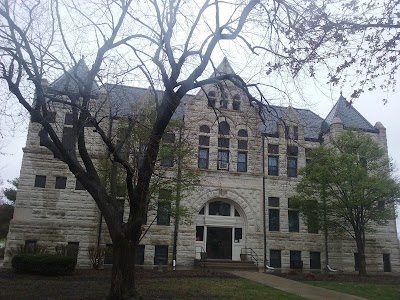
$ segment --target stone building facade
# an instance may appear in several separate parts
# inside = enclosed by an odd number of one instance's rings
[[[171,264],[173,256],[178,265],[190,265],[205,252],[210,259],[241,260],[240,254],[251,253],[258,258],[260,268],[265,261],[267,265],[277,268],[287,269],[298,261],[302,261],[304,269],[319,270],[324,268],[324,237],[321,231],[309,230],[294,207],[290,203],[290,198],[294,196],[298,170],[305,166],[308,150],[318,146],[329,137],[349,128],[357,128],[369,134],[387,150],[385,129],[379,121],[374,127],[366,120],[341,96],[327,117],[323,119],[309,110],[275,106],[259,107],[250,103],[244,93],[228,81],[216,85],[204,86],[196,95],[187,97],[173,116],[184,120],[184,129],[191,145],[197,149],[191,168],[200,170],[201,175],[199,183],[188,196],[181,200],[181,204],[191,209],[194,213],[191,224],[179,224],[176,250],[174,254],[174,222],[164,215],[157,218],[141,241],[137,259],[138,264],[151,265],[161,263]],[[52,156],[46,148],[40,145],[38,134],[41,125],[31,123],[29,129],[22,165],[14,217],[11,224],[7,242],[8,249],[24,244],[30,246],[37,244],[51,247],[60,243],[77,251],[78,266],[83,267],[89,266],[87,247],[99,244],[111,249],[112,245],[99,211],[91,197],[80,185],[64,164]],[[395,220],[391,220],[387,226],[377,226],[375,233],[368,234],[366,251],[368,271],[400,271],[399,248]],[[130,108],[133,103],[146,95],[147,90],[133,87],[109,85],[101,88],[95,87],[97,94],[95,103],[102,103],[101,113],[116,115]],[[356,244],[351,238],[342,236],[329,240],[330,264],[333,268],[345,271],[355,271]],[[60,136],[66,135],[70,122],[67,108],[58,105],[55,116]],[[103,145],[90,127],[85,129],[92,137],[91,151],[99,154]],[[225,58],[217,70],[221,73],[234,73],[229,63]],[[157,214],[164,214],[158,210],[150,210],[148,221],[148,227]],[[62,77],[48,87],[55,89],[65,81]],[[8,253],[5,263],[11,258]]]

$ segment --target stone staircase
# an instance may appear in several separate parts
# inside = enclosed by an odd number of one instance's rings
[[[258,271],[259,269],[256,264],[252,261],[235,261],[223,259],[207,259],[203,260],[199,259],[195,259],[194,264],[196,268],[201,268],[219,270],[239,270],[254,271]]]

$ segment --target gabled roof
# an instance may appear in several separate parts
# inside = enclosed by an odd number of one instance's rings
[[[78,61],[78,63],[74,67],[67,71],[61,76],[48,86],[53,91],[78,93],[79,91],[77,82],[82,81],[84,82],[88,73],[89,73],[89,69],[86,64],[83,58]],[[94,81],[92,87],[92,94],[97,94],[99,90],[98,84]]]
[[[154,97],[153,91],[149,89],[145,88],[135,87],[116,84],[105,84],[104,87],[106,90],[110,100],[111,106],[111,113],[112,117],[121,117],[131,115],[133,106],[140,101],[144,101],[149,98]],[[186,95],[182,100],[172,117],[174,119],[181,118],[184,113],[184,103],[194,97],[193,95]],[[163,91],[159,90],[154,91],[160,99],[163,95]]]
[[[313,112],[307,109],[300,109],[291,107],[291,113],[293,113],[298,121],[298,126],[304,126],[304,138],[307,140],[319,140],[320,131],[323,120],[322,118]],[[260,129],[262,133],[272,136],[276,135],[278,130],[278,123],[285,119],[288,111],[288,107],[270,105],[268,106],[264,106],[261,115],[263,119],[262,124]],[[292,122],[295,120],[291,120]]]
[[[342,121],[344,128],[351,129],[349,128],[357,129],[369,132],[378,132],[378,130],[365,119],[343,96],[342,93],[338,100],[328,115],[325,119],[322,125],[322,132],[326,132],[329,131],[329,126],[331,125],[334,118],[338,118]]]
[[[224,57],[222,61],[213,73],[212,77],[220,75],[229,74],[236,74],[231,65],[226,57]]]

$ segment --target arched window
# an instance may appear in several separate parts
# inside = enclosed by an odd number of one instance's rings
[[[201,125],[200,128],[200,132],[205,133],[210,133],[210,128],[206,125]]]
[[[243,129],[240,129],[238,132],[238,136],[241,137],[248,137],[247,131]]]
[[[233,101],[232,106],[233,110],[235,110],[239,111],[240,109],[240,96],[237,94],[236,93],[233,97]]]
[[[219,123],[218,133],[222,135],[229,135],[230,131],[230,128],[229,124],[225,121]]]

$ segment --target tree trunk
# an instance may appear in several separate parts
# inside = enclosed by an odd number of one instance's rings
[[[108,299],[128,299],[126,298],[135,299],[138,295],[135,285],[135,266],[136,248],[136,243],[125,238],[116,238],[113,242],[113,265],[112,270],[111,285],[109,293]]]
[[[356,242],[358,253],[359,277],[360,276],[367,276],[366,264],[365,245],[365,239],[363,233],[364,232],[356,232],[355,236],[356,238]]]

